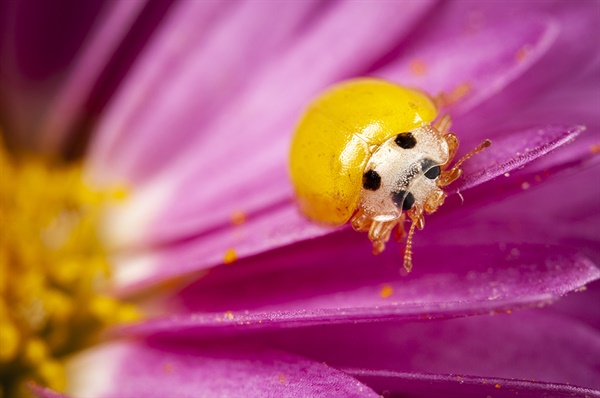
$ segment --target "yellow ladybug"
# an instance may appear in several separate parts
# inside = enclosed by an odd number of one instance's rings
[[[448,114],[436,120],[438,113],[436,103],[422,91],[374,78],[361,78],[343,82],[327,90],[310,104],[298,126],[291,146],[290,163],[291,176],[300,210],[312,221],[337,227],[350,221],[356,231],[367,231],[376,255],[383,250],[395,226],[398,225],[398,240],[404,237],[405,213],[412,221],[408,236],[403,264],[409,272],[412,267],[411,256],[412,237],[416,228],[424,228],[424,213],[434,213],[447,197],[442,188],[456,180],[462,173],[460,166],[462,162],[491,144],[487,139],[449,168],[458,148],[459,141],[455,134],[448,132],[451,122]]]

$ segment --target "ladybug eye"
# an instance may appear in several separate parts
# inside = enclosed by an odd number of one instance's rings
[[[435,166],[427,171],[426,173],[425,171],[425,176],[429,179],[435,179],[440,175],[441,171],[440,166]]]
[[[400,147],[404,149],[409,149],[414,148],[417,142],[414,136],[410,132],[406,132],[404,133],[398,134],[395,140],[395,143]]]
[[[397,207],[401,207],[403,211],[409,210],[413,207],[414,203],[414,197],[411,193],[404,190],[400,190],[392,194],[392,200]]]
[[[424,173],[424,174],[427,178],[432,180],[437,178],[440,174],[441,172],[441,168],[433,161],[429,159],[426,159],[421,163],[421,167]]]

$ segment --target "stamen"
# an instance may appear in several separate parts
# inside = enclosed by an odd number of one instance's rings
[[[114,323],[139,319],[139,311],[131,304],[122,303],[101,293],[109,288],[110,278],[108,263],[96,231],[103,204],[121,196],[119,192],[95,192],[82,183],[81,168],[75,165],[51,165],[39,158],[23,156],[17,160],[9,156],[0,138],[0,217],[2,224],[0,231],[0,394],[3,398],[27,396],[26,382],[33,381],[60,391],[64,389],[66,381],[63,363],[67,356],[94,343],[103,327]]]

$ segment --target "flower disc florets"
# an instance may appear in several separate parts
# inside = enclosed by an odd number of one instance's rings
[[[138,318],[137,310],[130,304],[123,304],[104,294],[109,282],[109,267],[96,230],[102,203],[114,196],[92,191],[82,183],[80,167],[72,165],[55,165],[36,157],[24,156],[18,159],[11,158],[4,147],[0,144],[0,218],[2,225],[0,232],[0,397],[24,396],[27,381],[35,381],[62,391],[67,384],[62,363],[68,355],[93,343],[106,325]]]

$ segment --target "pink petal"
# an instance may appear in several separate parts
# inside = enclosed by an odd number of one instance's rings
[[[588,124],[592,115],[594,125],[598,125],[597,110],[600,105],[600,99],[596,94],[600,88],[600,55],[596,50],[600,44],[600,36],[588,34],[594,30],[600,21],[594,4],[582,1],[568,4],[560,1],[550,2],[514,2],[509,5],[501,2],[448,2],[439,8],[427,24],[416,30],[407,46],[398,47],[396,62],[392,56],[380,65],[384,68],[376,73],[404,83],[426,88],[433,94],[443,91],[449,93],[461,83],[469,83],[468,94],[448,109],[456,120],[455,128],[461,137],[488,138],[490,128],[522,126],[524,121],[531,123]]]
[[[522,3],[536,7],[545,8],[544,13],[549,14],[559,23],[560,33],[552,46],[541,59],[509,87],[457,122],[456,131],[486,132],[490,126],[511,127],[521,125],[525,122],[540,124],[548,123],[571,124],[586,124],[588,128],[595,127],[596,133],[600,121],[597,116],[600,99],[596,94],[600,88],[600,54],[596,50],[600,44],[600,36],[588,33],[594,30],[600,21],[599,14],[592,3],[583,1],[567,3],[559,1],[553,2]]]
[[[61,150],[60,145],[85,110],[85,102],[119,46],[146,4],[142,1],[112,2],[86,2],[84,6],[73,3],[68,4],[68,11],[48,6],[42,1],[17,2],[3,4],[5,19],[2,24],[3,29],[1,85],[3,116],[8,131],[14,139],[22,140],[19,144],[49,152]]]
[[[274,3],[232,5],[228,15],[213,26],[200,23],[211,15],[204,3],[182,2],[165,24],[116,100],[98,131],[99,136],[92,149],[93,164],[99,173],[109,163],[111,172],[139,181],[167,168],[179,170],[192,166],[206,178],[215,162],[210,151],[199,158],[197,149],[214,147],[215,143],[226,151],[218,151],[216,155],[222,159],[230,159],[229,149],[237,155],[240,148],[256,143],[259,136],[265,143],[282,138],[281,131],[290,131],[300,109],[306,101],[325,85],[359,71],[361,66],[379,56],[406,34],[429,6],[430,2],[383,3],[379,8],[353,2],[340,2],[332,4],[324,11],[313,13],[314,3],[300,2],[284,6]],[[200,35],[206,36],[208,40],[193,40]],[[324,50],[329,57],[319,57]],[[226,142],[235,142],[235,146],[227,146]]]
[[[494,242],[490,245],[444,246],[435,241],[428,245],[427,232],[419,233],[413,261],[416,269],[408,276],[401,274],[402,260],[398,249],[390,248],[382,255],[375,257],[370,254],[370,241],[351,230],[337,234],[245,260],[234,265],[215,269],[173,298],[169,312],[184,312],[183,314],[149,321],[126,329],[125,333],[205,336],[323,324],[465,316],[547,303],[564,294],[600,277],[600,270],[585,257],[570,249],[537,245],[514,244],[501,246]]]
[[[559,301],[554,305],[550,309],[563,315],[586,323],[596,330],[600,330],[600,306],[596,305],[600,302],[600,281],[596,281],[579,290],[577,294],[570,295],[564,299]]]
[[[240,396],[253,397],[308,396],[320,397],[325,396],[378,397],[373,391],[344,373],[322,364],[295,355],[272,349],[249,347],[233,343],[225,345],[148,345],[132,342],[117,342],[100,346],[80,354],[68,363],[69,384],[68,393],[75,397],[99,398],[156,397]]]
[[[392,395],[397,394],[408,397],[415,398],[421,397],[426,398],[442,396],[469,398],[489,397],[500,398],[512,398],[516,396],[524,398],[539,398],[543,397],[556,398],[579,397],[600,397],[600,391],[593,389],[564,384],[542,382],[537,381],[456,375],[393,372],[382,370],[364,370],[360,369],[352,370],[344,370],[363,382],[375,390]]]
[[[463,169],[466,177],[455,190],[465,190],[510,172],[523,166],[563,145],[572,141],[585,129],[581,126],[574,126],[569,128],[549,126],[533,128],[497,138],[489,148],[471,159],[465,165]]]
[[[234,98],[247,83],[246,79],[262,67],[271,54],[293,39],[293,34],[318,4],[309,2],[295,3],[286,8],[273,3],[268,6],[248,3],[180,2],[174,9],[159,30],[123,85],[98,130],[91,156],[101,171],[108,159],[114,159],[115,152],[123,154],[118,161],[122,163],[134,161],[133,167],[145,167],[144,171],[154,170],[171,156],[175,157],[190,142],[217,111]]]
[[[560,26],[556,20],[535,11],[521,12],[517,18],[498,9],[499,3],[491,5],[456,2],[447,6],[435,15],[433,20],[415,34],[416,39],[400,52],[400,57],[395,61],[385,66],[374,74],[391,80],[421,88],[434,96],[441,93],[452,94],[461,84],[466,87],[465,95],[449,106],[450,113],[455,117],[459,116],[500,92],[537,62],[553,44],[560,30]],[[527,56],[519,57],[520,52],[527,48]]]
[[[497,190],[487,190],[480,194],[481,187],[466,193],[464,204],[457,199],[448,201],[443,210],[428,223],[427,233],[430,240],[446,245],[464,244],[466,236],[471,244],[478,244],[494,241],[500,244],[524,243],[547,244],[573,247],[586,254],[598,264],[600,260],[600,185],[593,183],[600,177],[600,165],[596,165],[574,174],[567,173],[556,176],[551,182],[543,184],[532,178],[525,180],[514,180],[510,186],[499,185]],[[514,194],[506,196],[505,188]],[[486,201],[485,195],[489,195]]]
[[[67,133],[73,131],[75,125],[89,109],[88,102],[93,91],[108,67],[112,57],[123,43],[127,35],[131,35],[131,29],[146,7],[146,1],[135,1],[115,2],[109,3],[109,9],[99,16],[97,24],[71,63],[69,71],[61,85],[60,90],[51,101],[40,125],[40,140],[39,145],[47,150],[58,151],[63,147],[67,138]]]
[[[600,388],[600,380],[597,376],[600,369],[600,332],[569,317],[557,316],[546,309],[537,309],[510,314],[496,314],[448,320],[409,322],[403,323],[372,323],[360,325],[342,325],[288,330],[256,335],[250,341],[267,342],[272,346],[312,358],[347,372],[368,383],[368,379],[360,378],[360,370],[369,371],[377,370],[402,373],[433,374],[498,378],[570,384],[591,388]],[[375,384],[368,385],[380,391]]]

